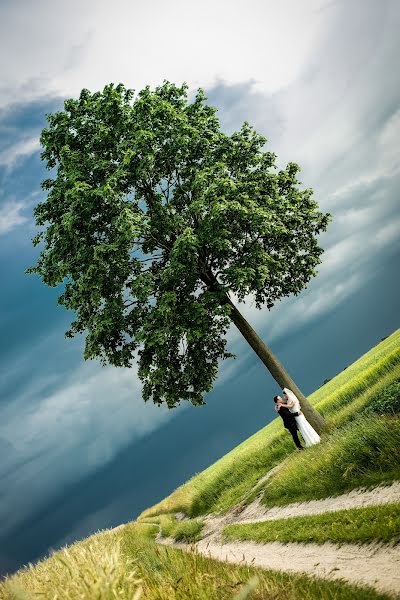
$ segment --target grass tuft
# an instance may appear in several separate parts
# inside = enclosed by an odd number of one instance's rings
[[[160,531],[163,538],[172,537],[177,542],[193,543],[201,539],[201,532],[204,526],[203,520],[193,519],[178,520],[174,515],[160,515],[155,517],[149,517],[146,522],[154,523],[160,526]]]

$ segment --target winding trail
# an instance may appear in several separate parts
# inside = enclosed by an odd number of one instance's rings
[[[341,579],[354,584],[372,587],[379,591],[388,593],[394,597],[400,598],[400,546],[393,546],[386,544],[346,544],[338,545],[328,542],[321,544],[281,543],[277,542],[261,544],[249,541],[222,543],[222,531],[225,525],[272,520],[297,516],[318,514],[346,509],[393,503],[400,503],[400,482],[396,482],[391,485],[377,487],[371,490],[354,490],[338,497],[301,503],[296,503],[280,507],[266,508],[257,500],[244,509],[236,507],[221,517],[209,515],[204,519],[203,539],[195,544],[175,543],[173,539],[157,536],[157,543],[170,545],[188,551],[194,551],[219,560],[262,567],[263,568],[295,573],[301,573],[326,579]]]

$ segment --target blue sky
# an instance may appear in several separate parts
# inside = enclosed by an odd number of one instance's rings
[[[305,187],[311,187],[322,209],[333,214],[333,222],[319,240],[325,251],[319,273],[301,295],[281,301],[269,312],[256,310],[250,297],[240,308],[307,395],[398,327],[399,187],[400,84],[396,76],[400,9],[397,1],[285,1],[277,3],[254,0],[213,3],[170,2],[134,3],[122,0],[109,9],[109,2],[34,3],[28,0],[0,3],[0,51],[9,58],[0,68],[0,266],[1,270],[0,335],[0,573],[10,572],[61,545],[133,518],[273,418],[271,398],[278,390],[271,377],[235,330],[229,330],[229,347],[238,357],[221,365],[220,376],[204,407],[183,406],[172,411],[143,403],[136,369],[117,369],[82,360],[83,339],[66,340],[63,336],[73,316],[57,305],[57,292],[23,271],[35,261],[33,207],[43,196],[39,182],[45,177],[38,140],[47,113],[61,109],[64,98],[76,96],[82,88],[101,89],[106,83],[120,81],[135,89],[169,80],[205,89],[210,102],[218,107],[222,128],[231,133],[246,119],[268,138],[268,147],[277,154],[279,167],[291,160],[302,166],[299,178]]]

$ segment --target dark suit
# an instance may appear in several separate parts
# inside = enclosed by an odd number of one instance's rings
[[[299,415],[299,413],[292,413],[288,408],[281,406],[278,412],[282,419],[283,419],[284,427],[291,433],[293,440],[295,444],[298,448],[303,448],[297,434],[298,429],[295,417]]]

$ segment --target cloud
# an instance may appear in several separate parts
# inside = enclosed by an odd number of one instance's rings
[[[149,4],[121,0],[112,12],[105,0],[92,0],[82,3],[75,0],[61,6],[47,0],[37,4],[32,1],[25,3],[23,12],[18,3],[2,2],[0,51],[12,58],[3,62],[0,93],[0,106],[46,94],[76,95],[81,88],[98,89],[110,82],[123,82],[136,89],[162,83],[163,79],[179,82],[187,81],[192,88],[208,87],[218,78],[234,84],[253,79],[260,90],[271,92],[286,85],[297,76],[331,18],[330,10],[320,11],[327,4],[325,0],[306,0],[301,3],[287,0],[272,4],[257,0],[234,0],[228,4],[206,0],[197,4],[176,0],[167,3],[157,0]]]
[[[284,167],[290,159],[302,166],[299,176],[303,187],[312,187],[316,198],[322,209],[333,213],[334,222],[321,238],[322,247],[330,247],[349,232],[349,226],[359,227],[362,219],[374,220],[379,214],[389,216],[387,204],[393,205],[392,190],[399,172],[398,138],[400,133],[400,82],[392,76],[397,60],[395,24],[400,21],[400,12],[396,3],[386,2],[379,6],[370,2],[360,16],[358,3],[350,5],[338,2],[327,31],[297,79],[284,88],[270,94],[256,93],[252,83],[240,86],[227,85],[213,87],[209,93],[222,113],[230,116],[222,119],[231,128],[231,113],[237,118],[236,128],[246,118],[270,140],[269,148],[278,154],[277,164]],[[336,218],[347,225],[346,232],[341,231],[336,225]],[[351,210],[357,210],[356,220],[351,224]],[[374,203],[375,213],[366,208]],[[371,81],[377,83],[371,89]]]
[[[392,252],[398,248],[400,226],[398,209],[400,176],[398,146],[400,131],[400,84],[392,74],[398,59],[393,24],[399,21],[400,12],[392,1],[378,7],[368,2],[368,9],[359,14],[357,3],[351,6],[339,3],[329,30],[298,78],[285,88],[270,95],[255,93],[251,83],[245,88],[230,86],[227,96],[217,87],[211,91],[221,111],[232,111],[242,120],[247,119],[270,139],[269,149],[277,153],[279,168],[292,159],[302,167],[299,176],[303,187],[311,187],[322,209],[334,215],[328,231],[320,236],[320,244],[325,250],[317,276],[299,296],[287,298],[276,304],[272,311],[257,310],[251,297],[238,306],[244,315],[268,344],[276,344],[285,335],[295,336],[302,327],[326,316],[335,308],[355,295],[362,286],[381,269]],[[240,371],[244,352],[235,363],[221,367],[221,379],[224,383]],[[232,326],[228,336],[230,348],[234,351],[242,343],[240,333]],[[376,82],[372,90],[371,81]]]
[[[40,147],[39,139],[37,135],[35,137],[24,139],[17,142],[12,145],[11,146],[0,151],[0,166],[4,166],[9,171],[15,168],[19,161],[19,160],[30,156],[38,151]]]
[[[394,148],[395,134],[390,135],[399,105],[400,82],[393,75],[398,53],[397,41],[394,32],[400,21],[399,3],[388,1],[378,5],[368,0],[363,3],[338,3],[325,35],[305,66],[299,77],[284,89],[277,92],[275,103],[279,108],[286,126],[282,131],[276,149],[283,159],[298,162],[302,168],[300,179],[304,179],[305,185],[315,188],[324,207],[328,205],[329,200],[326,195],[356,179],[360,170],[373,171],[383,164],[388,170],[387,158],[381,154],[382,146]]]
[[[383,191],[386,188],[384,180],[390,178],[399,174],[400,168],[400,158],[398,150],[398,140],[400,136],[400,107],[383,124],[381,130],[377,130],[375,141],[371,135],[368,146],[374,150],[374,161],[370,163],[369,167],[357,177],[351,179],[343,185],[334,191],[331,197],[331,205],[334,206],[344,202],[348,203],[350,198],[354,197],[361,191],[371,187],[379,182]]]
[[[20,225],[26,223],[29,218],[21,213],[26,209],[26,204],[22,202],[18,201],[9,201],[0,207],[0,236],[8,233]]]
[[[277,101],[278,93],[268,95],[258,90],[256,80],[248,80],[238,83],[231,83],[222,79],[217,81],[207,89],[207,98],[209,103],[219,108],[218,116],[223,130],[230,134],[239,129],[242,123],[247,120],[255,129],[264,133],[268,141],[268,146],[273,147],[278,141],[284,130],[285,122],[282,110]]]

